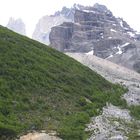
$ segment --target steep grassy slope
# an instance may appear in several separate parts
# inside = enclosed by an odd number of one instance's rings
[[[0,27],[0,139],[10,139],[29,130],[44,130],[48,131],[52,130],[56,130],[63,139],[70,140],[80,140],[85,139],[86,135],[84,131],[85,125],[89,121],[89,117],[95,115],[99,113],[101,108],[105,105],[106,101],[111,102],[116,105],[122,104],[126,103],[119,98],[124,92],[123,88],[117,85],[113,85],[91,70],[65,55],[37,42],[17,34],[5,28]]]

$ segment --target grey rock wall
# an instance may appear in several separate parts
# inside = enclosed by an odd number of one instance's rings
[[[96,4],[92,7],[83,7],[80,9],[76,9],[75,11],[74,18],[74,22],[66,22],[60,25],[53,27],[51,30],[49,38],[50,40],[50,45],[54,48],[60,51],[65,52],[74,52],[87,53],[93,50],[95,55],[102,58],[107,59],[111,61],[137,71],[139,71],[140,46],[139,35],[136,31],[135,31],[121,18],[117,18],[113,15],[111,11],[107,9],[108,8],[103,5]]]

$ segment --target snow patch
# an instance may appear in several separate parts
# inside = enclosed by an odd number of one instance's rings
[[[109,30],[112,32],[118,32],[116,30],[112,29]]]
[[[94,50],[91,51],[87,52],[89,53],[84,53],[87,55],[93,55],[94,54]]]
[[[71,10],[69,10],[69,12],[65,15],[68,16],[69,16],[71,12]]]
[[[124,27],[125,30],[129,30],[129,28]]]
[[[140,32],[134,32],[138,35],[140,35]]]
[[[95,11],[87,10],[82,10],[83,12],[90,13],[97,13]]]
[[[130,44],[130,42],[129,44],[128,42],[120,46],[121,48],[126,46]]]
[[[81,24],[79,23],[73,23],[76,25],[81,26]]]
[[[111,39],[113,37],[108,37],[108,39]]]
[[[111,55],[107,57],[108,58],[106,59],[111,58],[113,57],[112,53]]]
[[[131,43],[127,42],[126,43],[120,46],[119,45],[116,47],[118,50],[119,51],[115,54],[122,54],[123,53],[122,48],[130,44]]]
[[[123,53],[120,46],[117,46],[118,52],[115,54],[122,54]]]
[[[128,36],[134,37],[135,35],[135,33],[131,32],[126,32],[130,35]]]
[[[120,26],[123,27],[123,21],[121,19],[120,24]]]
[[[104,33],[100,33],[101,38],[103,39],[104,37],[104,35],[103,37]]]

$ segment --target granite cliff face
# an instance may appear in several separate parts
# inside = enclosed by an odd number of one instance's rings
[[[73,22],[74,20],[74,10],[76,6],[75,4],[74,7],[70,8],[63,7],[61,11],[54,12],[56,13],[53,15],[48,16],[48,15],[45,16],[41,18],[37,24],[33,34],[32,37],[33,39],[38,40],[38,41],[48,45],[49,43],[50,45],[49,36],[50,32],[52,27],[62,24],[64,22]]]
[[[131,69],[134,69],[138,71],[140,70],[139,66],[140,60],[140,41],[139,43],[140,38],[139,37],[140,35],[129,26],[123,19],[114,17],[112,13],[112,12],[105,7],[107,6],[96,4],[92,7],[85,7],[80,9],[76,9],[75,11],[74,18],[74,22],[66,22],[58,26],[52,27],[52,29],[50,35],[50,42],[52,47],[55,48],[60,51],[67,52],[72,52],[93,53],[97,56],[102,58],[107,59],[118,64],[125,66]]]
[[[49,35],[52,27],[55,26],[56,26],[63,23],[65,21],[70,22],[68,21],[72,21],[71,20],[64,17],[65,16],[59,15],[61,16],[45,16],[39,20],[38,25],[37,23],[36,28],[32,36],[32,38],[38,41],[48,45],[50,43],[49,40]]]
[[[7,28],[8,28],[20,34],[25,35],[26,35],[26,31],[24,21],[23,23],[22,19],[15,19],[11,17],[9,20],[8,25],[7,23]]]
[[[50,32],[52,27],[62,24],[64,22],[74,22],[74,18],[75,10],[84,10],[88,8],[78,4],[74,4],[71,8],[63,7],[61,11],[58,11],[54,13],[55,14],[48,16],[50,15],[47,15],[41,18],[37,24],[32,36],[32,38],[38,41],[48,45],[49,43],[50,45],[49,36]]]

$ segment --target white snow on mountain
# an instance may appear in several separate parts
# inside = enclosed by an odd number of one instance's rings
[[[113,57],[112,53],[110,56],[105,59],[107,59]]]
[[[140,34],[140,32],[136,32],[138,31],[134,32],[138,35]]]
[[[116,30],[112,29],[109,30],[112,32],[118,32]]]
[[[126,46],[130,44],[131,43],[127,42],[119,47],[121,47],[121,48]]]
[[[130,44],[130,43],[127,42],[122,45],[120,46],[119,44],[116,48],[119,50],[113,55],[114,54],[109,55],[106,59],[114,57],[114,55],[121,54],[123,53],[122,48]]]
[[[123,27],[123,23],[121,19],[120,22],[121,27]]]
[[[94,50],[90,51],[87,53],[85,54],[89,55],[93,55],[94,54]]]
[[[115,54],[122,54],[123,53],[121,47],[119,46],[117,46],[118,52]]]
[[[123,53],[122,48],[130,44],[131,43],[126,42],[126,43],[120,46],[119,45],[116,47],[118,50],[119,51],[115,54],[122,54]]]
[[[130,37],[135,37],[135,33],[131,32],[126,32],[128,33]]]
[[[95,13],[95,11],[87,10],[81,10],[87,13]]]

